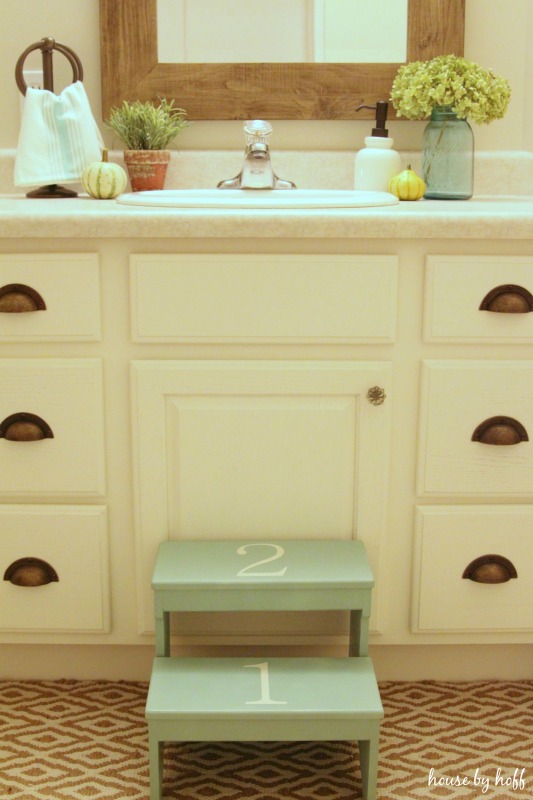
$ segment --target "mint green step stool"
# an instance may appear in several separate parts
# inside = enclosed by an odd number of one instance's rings
[[[318,540],[283,541],[173,541],[160,544],[153,576],[156,631],[156,652],[146,708],[149,735],[151,800],[161,800],[164,742],[191,741],[247,741],[358,740],[364,800],[376,799],[379,733],[383,711],[373,667],[368,655],[368,630],[374,581],[363,544],[358,541]],[[280,610],[344,610],[350,612],[349,645],[347,658],[281,658],[266,659],[220,658],[170,658],[170,613],[188,611],[276,611]]]
[[[350,629],[349,656],[368,655],[368,634],[372,589],[374,581],[363,543],[359,541],[318,540],[314,541],[291,540],[270,542],[206,541],[168,541],[160,544],[152,582],[154,594],[157,656],[170,656],[170,612],[197,611],[350,610]]]
[[[359,745],[363,800],[376,800],[379,734],[383,710],[372,663],[368,657],[348,658],[274,658],[263,661],[241,658],[179,658],[157,657],[154,661],[146,708],[149,742],[151,800],[161,800],[162,790],[164,743],[182,741],[310,741],[357,740]]]

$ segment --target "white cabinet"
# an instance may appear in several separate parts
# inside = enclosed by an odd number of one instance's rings
[[[158,543],[166,539],[344,539],[359,538],[365,542],[375,574],[379,574],[387,523],[387,494],[392,398],[392,372],[389,360],[313,360],[313,348],[304,360],[289,357],[284,347],[289,344],[322,345],[345,342],[371,344],[392,343],[396,333],[398,257],[378,255],[250,255],[134,254],[130,257],[132,340],[142,343],[278,345],[278,360],[271,360],[266,349],[261,359],[227,360],[227,350],[219,350],[217,359],[194,360],[166,358],[135,360],[132,373],[134,463],[141,632],[153,630],[153,614],[150,578]],[[379,582],[372,621],[374,631],[380,627]]]
[[[503,641],[511,634],[519,637],[513,641],[531,641],[533,592],[533,505],[525,505],[533,496],[533,454],[531,438],[533,431],[533,361],[526,360],[533,337],[533,258],[517,256],[437,255],[426,258],[424,324],[425,347],[421,351],[421,381],[417,462],[417,494],[422,503],[416,507],[411,616],[411,630],[419,636],[432,634],[431,641],[454,633],[461,642],[482,641],[476,634],[491,635],[490,641]],[[438,350],[439,358],[423,357]]]
[[[104,385],[101,352],[87,351],[86,347],[97,347],[100,340],[100,261],[95,253],[38,253],[0,255],[0,518],[0,628],[11,642],[20,634],[26,642],[49,634],[53,641],[78,639],[110,632],[110,613],[107,506],[101,505],[107,493],[104,421]]]
[[[154,239],[102,240],[92,253],[86,242],[61,241],[58,253],[22,242],[0,258],[1,285],[31,287],[43,297],[47,310],[9,311],[10,306],[32,301],[0,290],[0,554],[4,575],[19,559],[32,558],[51,564],[60,578],[35,589],[2,582],[2,641],[120,644],[149,644],[153,628],[151,577],[158,543],[166,539],[232,539],[252,543],[262,539],[360,539],[366,544],[376,581],[371,626],[373,645],[449,645],[478,643],[531,643],[533,529],[531,525],[533,408],[532,316],[527,295],[533,291],[533,259],[527,255],[529,244],[502,243],[502,253],[495,256],[493,242],[320,239]],[[274,645],[335,646],[344,643],[347,623],[341,613],[266,616],[257,633]],[[250,619],[212,614],[179,621],[180,643],[187,646],[249,644]],[[471,562],[494,555],[514,564],[518,577],[492,585],[461,577]],[[3,422],[18,413],[41,417],[54,433],[29,442],[5,438]],[[518,437],[513,445],[496,443],[505,435]]]

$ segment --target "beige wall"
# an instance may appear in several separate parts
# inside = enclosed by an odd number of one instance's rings
[[[477,150],[533,150],[533,80],[533,54],[528,46],[533,34],[533,1],[522,0],[466,0],[466,56],[509,78],[513,88],[513,97],[506,119],[475,129]],[[0,148],[16,148],[19,126],[19,94],[14,79],[14,68],[19,55],[28,45],[48,35],[73,48],[81,58],[85,70],[84,82],[97,122],[101,125],[100,98],[99,27],[98,0],[48,0],[47,4],[39,0],[1,0],[1,14],[3,53],[0,74],[0,93],[3,113],[0,128]],[[273,145],[279,149],[330,149],[341,150],[358,149],[369,132],[369,123],[348,121],[315,122],[279,121],[275,126]],[[178,141],[181,149],[199,149],[240,148],[242,144],[241,122],[197,122],[183,133]],[[392,122],[389,129],[400,149],[419,149],[424,123]],[[110,146],[114,143],[107,132],[104,137]],[[68,73],[62,69],[63,82]],[[59,80],[55,88],[62,88]]]

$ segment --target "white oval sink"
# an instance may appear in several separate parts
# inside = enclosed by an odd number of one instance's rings
[[[123,194],[116,198],[116,202],[127,205],[150,207],[240,209],[298,209],[353,208],[396,205],[400,201],[391,194],[383,192],[330,190],[244,190],[195,189],[191,190],[157,190]]]

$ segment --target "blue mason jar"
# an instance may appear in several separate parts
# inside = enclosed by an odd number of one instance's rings
[[[474,139],[472,130],[466,119],[459,119],[449,106],[437,106],[433,108],[430,121],[425,129],[423,139],[423,176],[427,186],[425,197],[431,199],[469,199],[473,193],[474,165]]]

